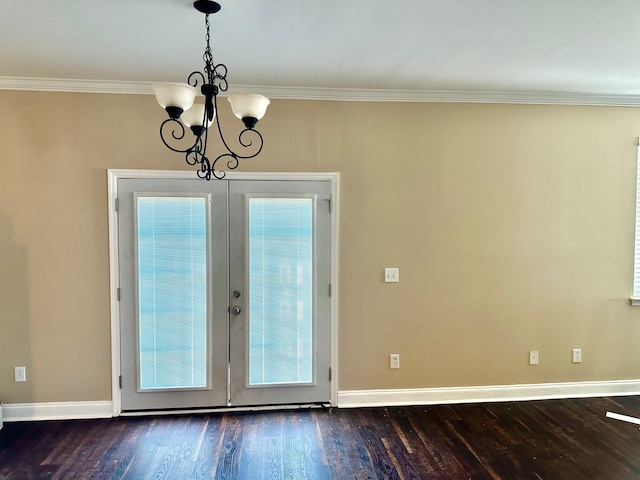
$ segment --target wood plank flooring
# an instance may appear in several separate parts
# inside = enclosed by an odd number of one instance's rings
[[[0,434],[0,479],[171,479],[481,479],[600,479],[615,480],[640,478],[640,431],[633,425],[604,417],[607,410],[640,418],[640,397],[605,398],[455,405],[348,409],[325,409],[153,417],[121,417],[116,419],[6,423]]]

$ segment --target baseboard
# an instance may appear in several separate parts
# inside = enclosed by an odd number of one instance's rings
[[[338,391],[338,408],[345,408],[387,406],[422,405],[494,402],[593,397],[630,395],[640,395],[640,380],[626,380],[622,381],[582,382],[510,385],[408,389],[367,390]]]
[[[111,401],[98,401],[94,402],[59,402],[37,403],[3,404],[3,414],[5,423],[23,421],[56,420],[73,419],[108,418],[113,416]]]
[[[338,392],[338,408],[415,405],[425,405],[514,401],[632,395],[640,395],[640,380],[623,380],[621,381],[582,382],[460,387],[449,387],[414,389],[356,390]],[[113,416],[112,401],[98,401],[94,402],[55,402],[41,403],[3,404],[3,422],[76,419],[109,418]]]

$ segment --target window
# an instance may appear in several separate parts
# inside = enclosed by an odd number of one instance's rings
[[[164,197],[138,196],[137,202],[138,315],[139,361],[140,390],[206,387],[207,349],[207,313],[206,296],[201,293],[207,290],[206,266],[207,246],[207,199],[203,197]]]

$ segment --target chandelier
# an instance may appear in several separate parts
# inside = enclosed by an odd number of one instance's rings
[[[267,97],[256,94],[232,94],[227,97],[235,116],[241,119],[245,127],[239,134],[240,153],[231,149],[224,138],[217,113],[219,93],[227,91],[227,67],[223,64],[214,64],[210,41],[210,28],[209,15],[217,12],[222,8],[217,2],[208,0],[197,0],[192,4],[197,10],[205,15],[206,46],[203,58],[205,63],[204,72],[194,71],[187,77],[187,83],[157,83],[152,86],[159,105],[165,109],[169,118],[163,121],[160,127],[160,136],[164,144],[172,151],[185,154],[186,164],[198,167],[198,177],[208,180],[212,178],[223,179],[227,173],[218,165],[220,161],[229,170],[237,168],[240,160],[252,158],[258,155],[262,149],[263,143],[262,135],[254,128],[258,121],[263,117],[270,102]],[[225,150],[212,160],[207,155],[207,144],[209,128],[214,122],[221,142]],[[193,143],[184,148],[186,131],[185,126],[189,128],[194,136]],[[198,88],[204,99],[203,103],[195,103]]]

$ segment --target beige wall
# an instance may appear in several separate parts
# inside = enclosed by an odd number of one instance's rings
[[[639,108],[458,104],[359,103],[276,100],[260,126],[267,143],[261,156],[242,165],[242,171],[337,171],[341,173],[339,380],[340,390],[510,384],[640,378],[640,308],[629,307],[632,272],[636,136],[640,134]],[[183,160],[162,147],[156,130],[164,115],[151,96],[70,94],[0,91],[0,398],[4,403],[97,400],[110,400],[110,331],[106,168],[184,169]],[[400,284],[382,284],[383,267],[400,267]],[[28,383],[13,383],[13,366],[27,365]],[[401,354],[401,370],[388,370],[388,353]],[[530,367],[527,363],[529,349],[540,350],[540,366]],[[583,364],[571,364],[571,348],[583,348]],[[225,116],[227,130],[238,125]]]

